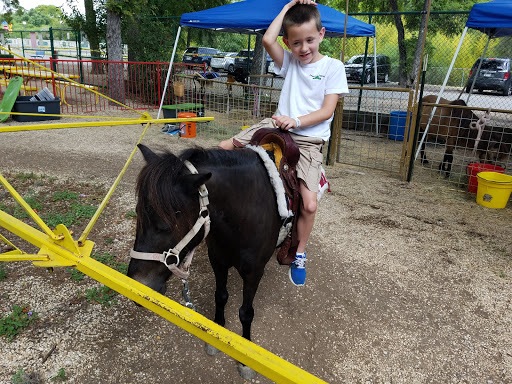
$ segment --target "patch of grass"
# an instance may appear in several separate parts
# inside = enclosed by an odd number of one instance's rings
[[[68,380],[68,377],[67,379],[66,374],[64,368],[60,368],[56,376],[52,377],[50,380],[50,381],[55,382],[63,382]]]
[[[30,190],[23,198],[28,205],[37,212],[37,211],[42,209],[42,205],[40,200],[33,190]],[[13,216],[16,218],[21,219],[28,218],[29,216],[27,212],[19,205],[16,205],[13,212]]]
[[[118,261],[116,256],[108,252],[100,253],[95,253],[97,252],[93,253],[91,257],[100,262],[106,265],[111,268],[116,270],[125,275],[126,275],[128,270],[128,266],[125,262]]]
[[[3,264],[5,263],[0,263],[0,281],[4,280],[6,277],[6,271]]]
[[[21,368],[12,376],[12,383],[15,384],[26,384],[27,382],[31,382],[30,379],[29,375]]]
[[[85,274],[81,272],[74,268],[70,268],[66,270],[70,273],[72,281],[77,281],[77,282],[82,280],[85,278]]]
[[[71,192],[67,190],[63,191],[58,191],[53,193],[52,196],[52,200],[55,201],[61,201],[74,200],[78,199],[79,195],[78,193],[72,192]]]
[[[130,211],[125,214],[125,218],[129,219],[130,218],[136,218],[137,216],[136,212],[132,210]]]
[[[63,213],[53,213],[47,214],[42,216],[42,218],[50,228],[55,228],[59,224],[63,224],[67,227],[73,225],[80,224],[81,219],[87,219],[92,218],[97,209],[97,207],[91,205],[78,203],[73,203],[70,210]]]
[[[0,203],[0,210],[2,211],[6,211],[7,209],[7,205],[3,203]]]
[[[33,190],[30,190],[28,194],[24,197],[25,202],[29,205],[32,209],[39,210],[42,208],[42,205],[38,197]]]
[[[28,173],[24,173],[22,172],[15,175],[14,176],[14,177],[24,183],[25,182],[28,180],[36,180],[40,178],[35,174],[32,172]]]
[[[86,289],[85,294],[86,300],[89,302],[101,304],[109,307],[117,303],[119,301],[115,297],[117,293],[108,287],[103,285],[99,288],[97,287],[90,289]]]
[[[85,294],[86,299],[88,302],[101,304],[109,307],[117,303],[119,301],[115,298],[117,293],[108,287],[103,285],[103,286],[90,289],[86,289]],[[126,263],[118,261],[115,255],[107,252],[102,253],[93,253],[91,257],[100,262],[126,275],[128,270],[128,266]],[[75,279],[77,279],[80,272],[76,271]],[[82,295],[80,291],[78,295]]]
[[[86,204],[75,203],[73,204],[72,205],[72,210],[75,212],[75,216],[79,219],[84,218],[92,218],[94,215],[97,209],[97,207],[92,205]]]
[[[21,330],[28,326],[38,318],[38,314],[34,311],[30,311],[30,309],[27,305],[22,307],[17,305],[13,305],[11,314],[0,319],[0,336],[6,336],[8,342],[12,341],[15,337],[15,336],[21,332]]]
[[[12,214],[14,217],[21,220],[22,219],[29,218],[29,216],[28,214],[21,206],[17,205],[14,209],[13,213]]]
[[[125,262],[118,261],[116,256],[108,252],[100,253],[94,252],[91,256],[92,258],[125,275],[126,275],[128,270],[128,266]],[[85,274],[79,271],[74,268],[67,269],[71,275],[72,281],[80,281],[85,278]]]

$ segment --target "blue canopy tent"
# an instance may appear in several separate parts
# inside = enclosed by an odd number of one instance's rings
[[[246,0],[197,12],[182,14],[180,22],[181,26],[209,29],[220,31],[235,33],[263,33],[277,15],[288,1],[286,0]],[[326,36],[331,37],[343,37],[345,30],[345,14],[327,6],[319,4],[318,8],[320,12],[323,26],[326,28]],[[347,19],[347,37],[369,37],[375,35],[375,26],[366,23],[349,16]]]
[[[476,29],[489,36],[484,49],[472,84],[467,97],[466,104],[468,104],[480,67],[485,56],[490,40],[496,38],[512,35],[512,0],[495,0],[485,3],[479,3],[473,5],[455,53],[440,91],[436,100],[437,105],[443,93],[461,47],[462,43],[467,32],[468,28]],[[429,125],[437,107],[433,107],[427,126],[421,139],[415,157],[416,159],[419,154],[421,146],[428,132]],[[460,98],[463,91],[461,91],[458,98]]]
[[[475,4],[471,10],[466,25],[467,28],[472,28],[480,31],[486,34],[491,38],[495,38],[512,35],[512,2],[509,0],[496,0],[486,3]]]
[[[255,33],[262,34],[289,0],[245,0],[242,1],[191,13],[182,14],[172,55],[163,94],[165,94],[179,38],[181,27],[190,27],[208,29],[225,32],[250,34]],[[343,37],[345,33],[345,18],[346,20],[346,37],[375,37],[375,26],[366,23],[344,14],[332,8],[319,4],[318,8],[320,12],[323,25],[326,29],[326,37]],[[162,107],[164,97],[162,97],[159,114]]]

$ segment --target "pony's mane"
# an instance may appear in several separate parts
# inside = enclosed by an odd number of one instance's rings
[[[162,218],[170,228],[174,228],[177,223],[176,211],[186,203],[184,197],[176,187],[179,183],[179,176],[188,171],[182,161],[188,160],[197,167],[204,163],[212,167],[227,167],[252,164],[258,160],[251,151],[230,151],[215,149],[206,149],[197,147],[185,150],[177,157],[169,151],[160,154],[145,165],[140,172],[137,180],[136,189],[138,201],[137,207],[138,229],[142,231],[145,223],[149,222],[155,214]],[[196,218],[189,218],[189,227]],[[184,221],[188,218],[180,217],[180,221]]]

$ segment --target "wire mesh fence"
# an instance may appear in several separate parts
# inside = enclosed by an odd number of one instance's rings
[[[342,111],[338,108],[338,116],[334,124],[334,130],[340,129],[336,157],[337,162],[358,166],[383,170],[398,173],[403,165],[403,159],[409,131],[404,129],[411,124],[411,112],[408,117],[406,112],[411,110],[412,94],[409,90],[403,89],[364,87],[350,87],[350,95],[344,97]]]
[[[467,107],[460,105],[448,104],[448,100],[441,100],[441,104],[435,104],[436,94],[424,98],[425,102],[419,116],[420,120],[420,140],[425,137],[424,144],[418,148],[416,162],[415,176],[439,178],[444,178],[455,186],[465,189],[470,187],[472,171],[476,164],[488,164],[480,166],[484,170],[500,170],[504,172],[512,167],[511,147],[512,143],[512,112],[504,110]],[[473,188],[475,182],[473,178]]]

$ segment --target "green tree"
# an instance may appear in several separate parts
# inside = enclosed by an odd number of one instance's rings
[[[123,0],[110,0],[107,4],[107,29],[106,33],[107,47],[107,55],[109,62],[108,81],[109,85],[108,88],[109,96],[114,100],[124,103],[125,99],[124,86],[124,67],[122,63],[118,63],[123,61],[123,55],[121,33],[121,25],[123,10]]]
[[[77,32],[82,31],[86,36],[90,44],[91,60],[95,61],[91,68],[91,72],[96,73],[103,73],[103,64],[96,62],[102,59],[101,48],[100,46],[101,42],[104,38],[106,30],[106,17],[105,0],[84,0],[85,15],[82,15],[79,9],[73,4],[68,2],[71,12],[70,14],[63,16],[68,25]]]
[[[1,4],[3,5],[2,10],[2,19],[8,22],[8,23],[12,23],[13,15],[20,6],[19,5],[19,0],[2,0]]]
[[[428,4],[428,0],[352,0],[349,4],[349,12],[353,13],[362,12],[393,12],[393,23],[396,27],[398,36],[397,43],[399,54],[399,82],[401,86],[413,86],[416,79],[417,71],[422,58],[420,57],[421,47],[425,30]],[[433,35],[437,32],[441,32],[447,36],[453,36],[462,32],[464,24],[464,19],[450,14],[445,14],[429,19],[428,33]],[[453,0],[436,0],[431,3],[431,11],[469,11],[478,0],[467,0],[463,1]],[[327,5],[340,9],[345,9],[345,0],[330,0]],[[388,16],[377,16],[373,18],[373,22],[387,24],[391,22]],[[399,12],[422,11],[421,16],[417,14],[408,14],[400,15]],[[432,47],[426,46],[427,52]]]
[[[57,28],[64,28],[68,25],[60,23],[63,21],[64,14],[62,10],[58,7],[50,5],[40,5],[27,11],[22,7],[17,9],[12,18],[13,30],[24,30],[22,29],[31,30],[45,30],[50,27]],[[24,21],[27,24],[23,24]]]

